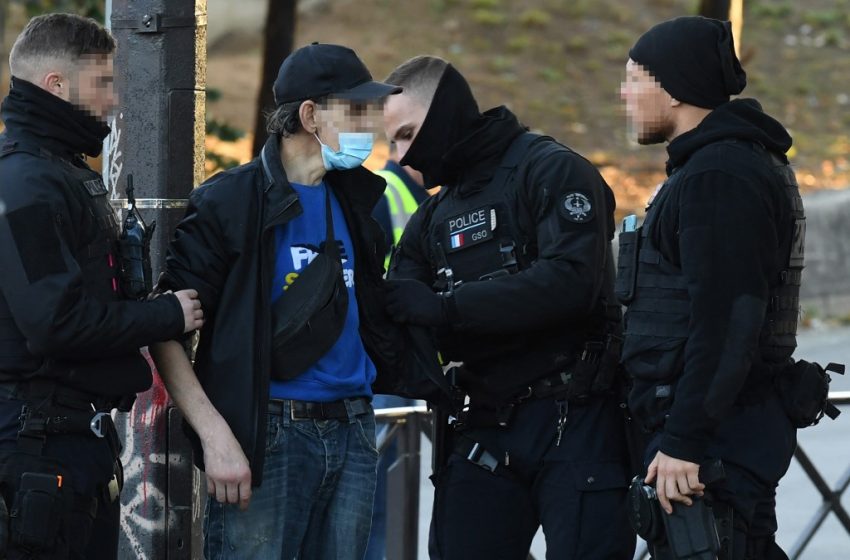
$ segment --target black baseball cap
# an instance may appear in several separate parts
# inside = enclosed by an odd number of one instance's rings
[[[345,99],[363,101],[379,99],[388,95],[400,93],[403,88],[375,81],[366,67],[352,49],[338,45],[313,43],[294,51],[283,61],[273,87],[274,96],[276,105],[331,95]]]

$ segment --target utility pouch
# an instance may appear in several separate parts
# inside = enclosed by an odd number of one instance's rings
[[[634,299],[637,275],[640,231],[636,226],[636,217],[632,215],[624,218],[623,228],[619,236],[619,249],[617,263],[617,271],[614,290],[617,298],[621,304],[626,305]]]
[[[451,451],[451,439],[449,421],[450,413],[442,408],[433,408],[432,435],[433,448],[432,453],[432,473],[431,479],[434,483],[446,467]]]
[[[828,416],[833,420],[841,413],[828,399],[829,387],[831,377],[828,372],[843,374],[846,367],[842,364],[829,363],[825,369],[817,363],[799,360],[777,376],[776,381],[777,390],[784,410],[788,417],[796,428],[803,428],[817,424],[824,415]]]
[[[539,381],[532,386],[532,390],[536,398],[543,398],[554,395],[562,397],[568,401],[575,402],[584,400],[591,396],[607,393],[613,389],[617,380],[619,369],[619,361],[623,338],[610,334],[605,337],[604,341],[596,340],[585,343],[582,352],[567,370]]]
[[[272,305],[272,380],[292,380],[305,371],[331,349],[338,339],[344,326],[348,309],[348,291],[343,277],[339,248],[334,238],[330,193],[326,190],[326,217],[327,229],[323,252],[316,255],[310,264],[300,272],[297,278]]]
[[[610,391],[614,386],[620,372],[620,358],[622,350],[623,338],[609,333],[606,338],[605,346],[599,359],[597,370],[591,386],[591,393],[598,394]]]
[[[63,517],[64,504],[61,487],[61,477],[49,474],[26,472],[21,475],[21,482],[15,497],[14,503],[10,516],[11,543],[33,552],[51,549],[55,543]]]
[[[599,342],[587,342],[581,355],[574,365],[569,381],[566,385],[567,389],[566,396],[567,400],[573,401],[585,398],[590,395],[592,385],[599,372],[600,361],[604,351],[604,344]]]

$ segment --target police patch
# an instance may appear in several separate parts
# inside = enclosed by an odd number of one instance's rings
[[[493,233],[497,226],[496,210],[490,206],[486,206],[469,211],[463,214],[454,216],[445,222],[445,242],[448,252],[460,250],[493,239]]]
[[[560,200],[558,207],[559,212],[563,218],[571,222],[580,224],[592,221],[595,215],[593,206],[589,197],[583,193],[577,192],[571,192],[564,195]]]

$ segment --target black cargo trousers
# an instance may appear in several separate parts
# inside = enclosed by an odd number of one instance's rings
[[[109,494],[109,482],[120,467],[107,440],[83,433],[46,435],[41,455],[19,449],[17,439],[24,402],[0,386],[0,493],[10,515],[6,525],[8,538],[6,551],[8,560],[113,560],[117,558],[120,500],[114,493]]]
[[[557,399],[551,397],[519,403],[513,421],[506,427],[468,429],[462,435],[479,442],[502,463],[493,473],[457,453],[450,454],[447,465],[435,475],[435,495],[429,549],[432,559],[453,560],[484,558],[491,560],[525,560],[538,527],[542,526],[546,538],[547,558],[561,560],[632,559],[636,538],[628,522],[626,511],[626,492],[630,477],[628,466],[623,415],[615,399],[595,398],[582,405],[569,404],[560,443],[556,445],[560,412]]]

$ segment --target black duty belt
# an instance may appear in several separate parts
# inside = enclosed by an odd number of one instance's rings
[[[8,397],[24,401],[20,416],[20,429],[18,433],[18,449],[37,455],[41,454],[46,438],[50,435],[59,435],[82,434],[106,440],[115,458],[119,457],[121,450],[121,443],[109,412],[114,406],[114,400],[104,397],[58,385],[48,380],[37,379],[28,381],[0,383],[0,391]]]
[[[372,411],[370,398],[362,397],[328,402],[317,402],[290,400],[270,399],[268,407],[269,414],[283,416],[287,404],[289,404],[290,418],[294,420],[305,419],[318,419],[322,420],[333,419],[348,419],[350,410],[353,416],[366,414]]]
[[[65,407],[81,410],[89,410],[93,408],[101,411],[110,410],[116,407],[120,399],[103,396],[55,384],[48,380],[39,380],[8,382],[0,382],[0,390],[10,397],[26,401],[33,400],[38,400],[49,397],[53,403]]]

